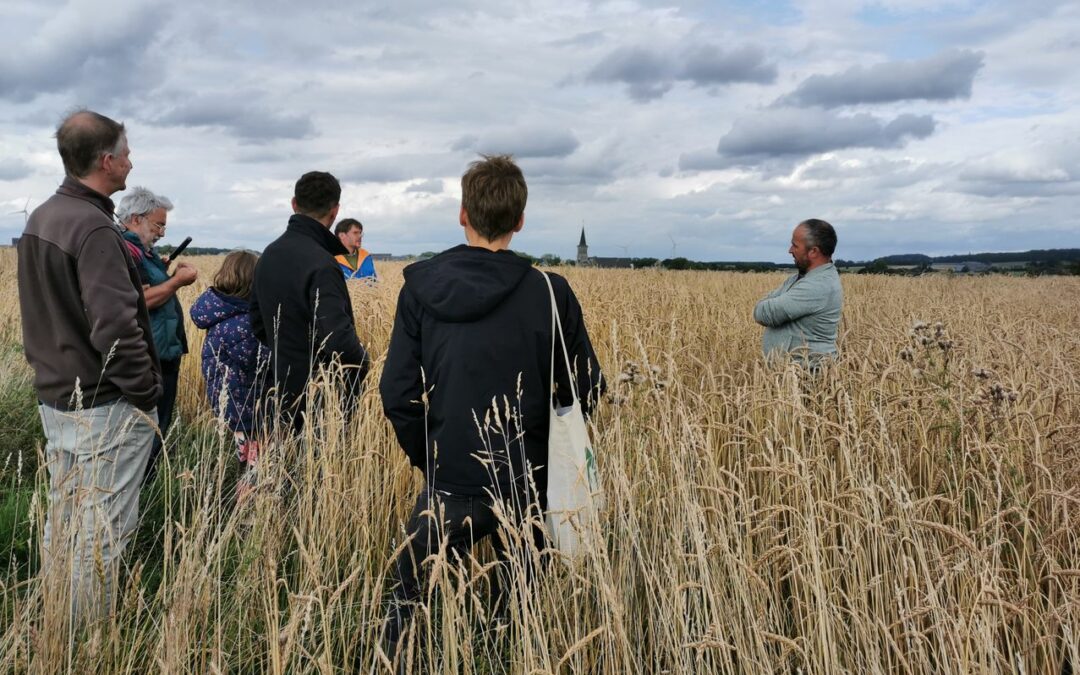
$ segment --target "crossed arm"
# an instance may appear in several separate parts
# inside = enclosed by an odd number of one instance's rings
[[[810,286],[797,281],[785,291],[782,286],[757,303],[753,313],[754,320],[759,324],[768,327],[777,327],[821,310],[824,303],[824,298]]]

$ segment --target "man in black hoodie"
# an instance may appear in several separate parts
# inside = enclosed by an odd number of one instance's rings
[[[307,383],[320,366],[330,366],[336,359],[344,366],[346,405],[349,409],[369,368],[369,356],[357,336],[351,302],[346,285],[334,257],[348,252],[330,229],[338,214],[341,188],[336,178],[327,172],[305,173],[296,183],[292,206],[294,211],[285,233],[267,247],[256,266],[250,311],[254,335],[271,351],[270,378],[279,399],[280,411],[297,432],[302,428]]]
[[[394,648],[420,594],[418,564],[439,547],[439,536],[446,537],[449,552],[464,557],[472,545],[499,529],[495,508],[519,520],[531,504],[541,503],[546,492],[548,423],[553,393],[562,405],[571,405],[570,376],[574,377],[584,410],[588,413],[604,385],[577,299],[564,278],[551,273],[550,277],[574,374],[567,373],[562,358],[555,359],[556,392],[552,392],[552,320],[550,294],[542,274],[508,248],[513,235],[523,229],[527,187],[522,173],[509,156],[487,156],[471,165],[462,178],[462,202],[459,218],[467,243],[406,268],[388,353],[380,384],[383,407],[410,462],[424,473],[425,484],[407,525],[411,543],[398,558],[394,608],[387,629],[387,645]],[[491,539],[501,559],[510,556],[499,535]]]

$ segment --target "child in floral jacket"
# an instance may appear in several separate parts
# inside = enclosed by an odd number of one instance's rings
[[[210,288],[197,299],[189,311],[195,326],[208,331],[202,350],[202,367],[209,403],[216,414],[222,416],[234,435],[239,460],[246,470],[237,496],[246,492],[254,478],[253,470],[260,446],[252,437],[259,376],[266,365],[269,353],[254,336],[248,312],[257,254],[247,251],[235,251],[227,255]]]

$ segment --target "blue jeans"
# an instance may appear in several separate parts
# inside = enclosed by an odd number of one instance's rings
[[[48,509],[43,541],[42,564],[45,594],[65,603],[77,624],[111,613],[119,560],[135,528],[138,519],[139,491],[155,433],[156,411],[144,413],[123,399],[94,408],[64,412],[42,404],[39,410],[47,442],[45,450],[49,476]],[[95,565],[99,555],[102,567]]]

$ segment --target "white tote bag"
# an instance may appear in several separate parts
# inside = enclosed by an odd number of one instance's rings
[[[556,355],[555,342],[557,336],[568,375],[573,401],[570,407],[556,408],[553,404],[550,411],[548,450],[548,477],[546,525],[555,546],[568,557],[575,558],[584,551],[583,542],[596,533],[597,515],[602,500],[594,454],[573,375],[554,294],[548,274],[542,272],[549,290],[552,315],[552,329],[551,390],[555,389],[554,366]]]

